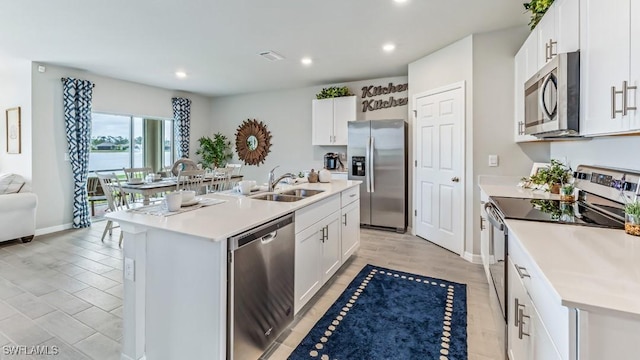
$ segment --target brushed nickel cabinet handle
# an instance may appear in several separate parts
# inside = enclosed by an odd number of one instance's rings
[[[623,96],[623,108],[622,112],[623,116],[626,116],[628,111],[631,110],[637,110],[637,106],[629,107],[628,104],[628,91],[631,90],[636,90],[638,86],[628,86],[628,82],[627,81],[623,81],[623,86],[622,90]]]
[[[550,60],[555,56],[557,56],[557,53],[554,53],[553,50],[553,46],[556,45],[557,47],[557,41],[553,41],[553,39],[549,39],[549,60]]]
[[[319,232],[321,233],[321,237],[320,239],[324,244],[325,239],[324,232],[325,228],[323,227]]]
[[[517,298],[515,298],[514,305],[514,325],[515,327],[519,327],[520,320],[519,317],[519,311],[520,307],[523,307],[524,305],[519,303],[519,299]]]
[[[485,225],[484,224],[485,219],[481,216],[480,217],[480,230],[482,231],[486,229]]]
[[[347,226],[347,214],[345,214],[343,215],[344,219],[344,226]]]
[[[624,100],[625,96],[624,95],[624,91],[617,91],[615,86],[611,86],[611,118],[614,119],[616,118],[616,114],[623,114],[624,108]],[[623,109],[619,110],[616,109],[616,96],[617,94],[621,94],[623,99]]]
[[[546,63],[549,59],[549,53],[550,47],[549,49],[550,45],[547,43],[545,43],[545,61]]]
[[[517,271],[520,278],[522,278],[526,277],[531,278],[531,277],[528,273],[526,268],[518,265],[515,265]]]
[[[523,306],[522,304],[523,308],[518,310],[519,318],[518,335],[519,339],[523,339],[523,335],[526,336],[530,336],[530,334],[529,333],[525,333],[523,327],[525,325],[524,318],[530,319],[530,316],[524,315],[524,304]]]

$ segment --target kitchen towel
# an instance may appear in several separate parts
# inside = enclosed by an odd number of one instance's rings
[[[467,334],[466,285],[374,266],[366,265],[337,300],[314,326],[289,357],[290,360],[307,359],[437,359],[459,360],[467,359]]]

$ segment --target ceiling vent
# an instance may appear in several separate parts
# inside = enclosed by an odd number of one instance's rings
[[[265,51],[260,53],[259,54],[259,55],[270,61],[278,61],[283,59],[285,58],[281,55],[272,51]]]

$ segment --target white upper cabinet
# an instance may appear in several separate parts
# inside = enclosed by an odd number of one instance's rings
[[[348,121],[356,121],[356,96],[334,98],[317,100],[312,100],[312,145],[347,145]]]
[[[533,31],[526,40],[521,50],[525,52],[524,59],[525,57],[525,65],[524,78],[522,82],[523,90],[524,88],[524,83],[536,73],[539,69],[538,64],[538,37],[537,32]]]
[[[638,103],[638,92],[637,87],[640,86],[640,8],[636,0],[630,11],[630,65],[630,69],[629,86],[634,86],[637,88],[629,90],[628,97],[628,106],[633,107],[640,107]],[[635,131],[640,129],[640,110],[634,110],[629,112],[630,116],[629,123],[629,129]]]
[[[525,119],[524,110],[524,84],[528,78],[528,74],[535,71],[536,58],[532,53],[536,53],[536,46],[527,46],[527,43],[532,44],[537,42],[532,40],[537,40],[534,36],[530,36],[525,44],[516,55],[514,59],[514,138],[515,142],[525,142],[538,140],[535,136],[524,134],[524,123]]]
[[[572,52],[579,50],[579,0],[556,0],[546,13],[534,30],[537,34],[538,44],[538,68],[540,68],[560,53]]]
[[[631,53],[632,44],[639,41],[637,23],[634,27],[635,34],[631,33],[630,11],[631,7],[630,0],[603,1],[599,0],[582,0],[580,8],[581,83],[581,135],[596,135],[623,132],[631,129],[630,116],[636,116],[636,111],[628,110],[631,101],[635,105],[636,91],[623,89],[625,83],[629,86],[636,85],[637,79],[630,79]],[[634,18],[638,18],[636,7]],[[637,47],[638,43],[632,46]]]

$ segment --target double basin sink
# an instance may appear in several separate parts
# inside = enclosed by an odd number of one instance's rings
[[[276,193],[263,194],[250,197],[253,199],[272,201],[283,202],[293,202],[301,200],[320,193],[325,190],[303,189],[294,189]]]

